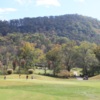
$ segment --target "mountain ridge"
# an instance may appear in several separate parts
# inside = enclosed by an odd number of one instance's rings
[[[94,18],[80,15],[76,14],[65,14],[67,15],[55,16],[43,17],[29,18],[29,17],[21,19],[16,19],[8,21],[0,21],[0,32],[2,35],[6,35],[8,33],[15,33],[13,32],[22,33],[32,33],[30,34],[39,33],[56,34],[59,36],[61,36],[69,38],[69,39],[82,41],[86,40],[86,41],[99,43],[100,41],[100,21]]]

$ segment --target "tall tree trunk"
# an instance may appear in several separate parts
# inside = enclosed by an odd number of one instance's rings
[[[83,75],[87,75],[88,74],[86,66],[84,64],[83,69]]]
[[[46,76],[46,65],[44,68],[44,73]]]
[[[71,55],[70,55],[67,60],[66,65],[66,71],[67,69],[70,73],[70,66],[69,62],[70,64]]]
[[[53,66],[53,76],[57,75],[56,74],[56,67],[54,62],[52,62]]]

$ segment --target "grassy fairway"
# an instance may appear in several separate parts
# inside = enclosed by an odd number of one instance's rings
[[[20,78],[22,79],[18,79],[18,75],[10,75],[12,76],[7,76],[7,80],[3,80],[2,76],[0,76],[0,100],[100,100],[100,81],[92,80],[87,81],[71,80],[67,79],[63,80],[64,79],[58,79],[42,76],[35,76],[35,79],[31,80],[31,79],[26,80],[24,75]]]

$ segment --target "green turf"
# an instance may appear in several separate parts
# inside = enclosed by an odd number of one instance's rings
[[[77,80],[64,79],[60,79],[52,78],[44,76],[40,76],[36,75],[34,80],[30,79],[26,80],[24,75],[20,77],[22,78],[20,80],[17,75],[10,75],[12,76],[7,76],[7,78],[5,81],[1,75],[0,78],[0,100],[100,100],[100,81],[98,80],[81,81]]]

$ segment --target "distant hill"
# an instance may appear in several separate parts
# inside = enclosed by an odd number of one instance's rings
[[[58,36],[62,36],[66,37],[70,39],[81,41],[85,41],[84,40],[97,43],[100,43],[100,21],[97,21],[99,20],[93,18],[80,15],[74,14],[68,14],[70,15],[54,16],[45,17],[29,18],[18,19],[7,21],[0,21],[0,32],[2,35],[6,35],[8,33],[20,32],[21,33],[32,33],[30,34],[38,33],[53,34],[57,34]]]

